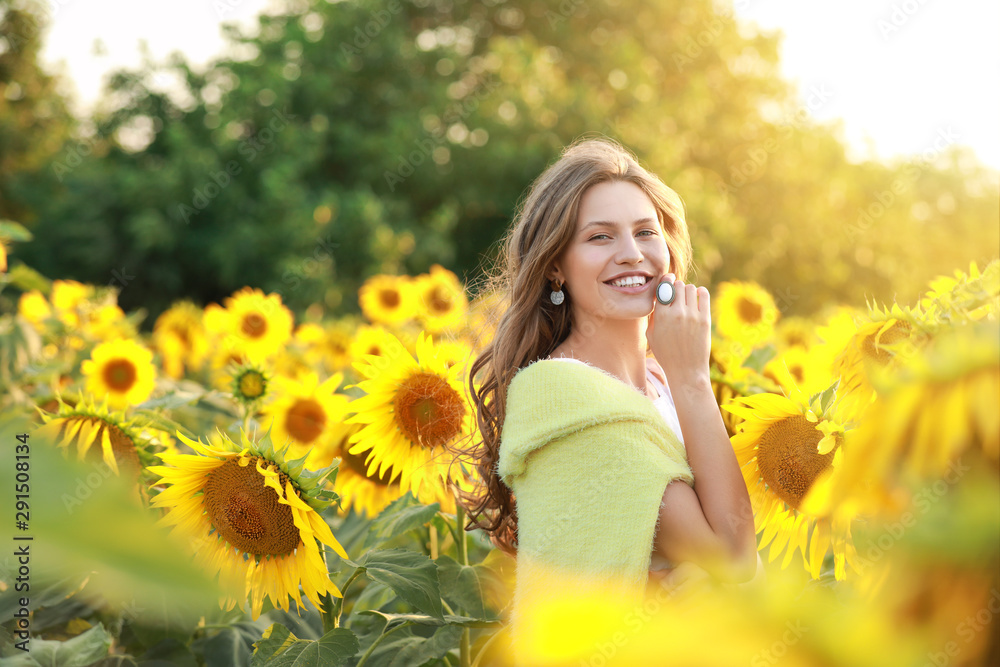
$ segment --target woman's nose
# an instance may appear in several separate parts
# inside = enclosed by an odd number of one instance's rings
[[[643,260],[643,255],[636,239],[630,236],[624,238],[619,246],[616,258],[616,263],[624,263],[633,264]]]

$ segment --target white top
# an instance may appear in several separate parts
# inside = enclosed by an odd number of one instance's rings
[[[653,403],[666,423],[676,435],[679,441],[684,445],[684,441],[674,401],[668,385],[660,382],[654,374],[647,368],[647,377],[653,385],[658,394],[657,398],[653,399]],[[566,357],[555,357],[554,359],[579,363],[590,366],[585,362],[577,359]]]

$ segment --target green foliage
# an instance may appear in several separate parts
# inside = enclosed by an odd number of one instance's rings
[[[273,624],[264,634],[261,640],[257,643],[250,663],[251,667],[335,667],[346,664],[346,661],[357,653],[359,646],[358,641],[354,634],[348,630],[339,628],[331,630],[318,640],[310,641],[299,639],[285,627],[279,624]]]
[[[702,284],[739,277],[759,281],[777,296],[782,312],[808,315],[834,300],[861,303],[865,296],[911,300],[929,277],[975,258],[987,260],[1000,241],[992,219],[997,188],[991,174],[945,139],[904,165],[848,162],[838,126],[815,125],[791,87],[778,77],[778,37],[742,32],[725,6],[707,1],[642,3],[619,0],[551,5],[525,0],[493,3],[354,0],[332,4],[315,1],[294,3],[285,12],[261,17],[256,35],[230,28],[230,54],[198,72],[181,59],[116,74],[111,83],[117,106],[95,119],[97,131],[85,156],[52,158],[24,195],[36,215],[27,220],[38,238],[17,252],[42,272],[120,286],[123,308],[147,307],[153,317],[179,297],[216,302],[246,284],[277,292],[297,311],[317,302],[332,310],[354,310],[356,287],[372,272],[422,272],[438,261],[472,281],[513,216],[519,197],[564,145],[585,134],[602,133],[620,139],[685,199]],[[835,97],[835,91],[802,91],[814,109]],[[170,93],[154,81],[175,81]]]

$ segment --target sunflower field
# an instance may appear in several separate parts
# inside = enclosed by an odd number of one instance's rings
[[[17,311],[0,317],[0,371],[5,505],[0,640],[3,665],[358,665],[510,665],[505,628],[516,565],[477,530],[469,530],[455,494],[476,489],[475,471],[453,458],[452,447],[476,438],[468,369],[505,307],[502,294],[471,294],[451,270],[435,265],[426,275],[373,275],[357,294],[363,317],[324,318],[313,308],[297,319],[279,296],[246,286],[219,304],[176,303],[156,319],[149,336],[138,332],[143,313],[122,311],[114,288],[47,279],[25,267],[4,275],[3,289],[19,293]],[[783,316],[770,292],[753,282],[725,282],[713,287],[712,381],[750,494],[767,582],[758,586],[699,585],[670,591],[650,583],[645,605],[628,608],[566,582],[552,581],[551,595],[532,612],[527,650],[538,665],[1000,665],[1000,320],[1000,261],[980,269],[975,263],[933,280],[917,303],[832,308],[813,318]]]

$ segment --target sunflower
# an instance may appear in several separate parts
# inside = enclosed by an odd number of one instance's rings
[[[755,282],[730,281],[719,284],[719,297],[712,301],[713,316],[719,336],[742,342],[749,346],[754,347],[770,339],[779,316],[779,312],[770,293]]]
[[[975,324],[949,331],[936,338],[894,377],[878,386],[879,393],[856,432],[847,455],[834,477],[821,479],[807,500],[808,510],[815,512],[834,513],[848,506],[858,511],[892,517],[913,503],[909,489],[925,485],[927,480],[952,477],[961,458],[975,459],[1000,470],[1000,384],[1000,324],[994,321]]]
[[[329,577],[323,550],[316,541],[332,548],[342,559],[349,557],[320,514],[336,497],[323,488],[336,469],[332,467],[312,473],[304,470],[301,460],[286,462],[282,453],[276,451],[268,438],[252,443],[242,431],[240,445],[223,435],[221,448],[211,447],[177,434],[197,454],[193,455],[162,455],[166,465],[149,468],[162,479],[157,484],[169,486],[151,499],[151,505],[169,510],[161,521],[192,540],[192,553],[213,575],[217,573],[232,593],[224,605],[231,609],[238,598],[245,602],[249,596],[253,620],[260,616],[265,596],[276,606],[288,612],[290,596],[300,609],[304,606],[298,587],[317,608],[321,605],[320,595],[342,595]]]
[[[324,325],[314,323],[303,323],[296,330],[294,337],[295,341],[303,348],[305,361],[310,367],[315,368],[322,366],[326,371],[332,373],[342,369],[348,365],[350,359],[349,350],[352,340],[354,327],[340,322]]]
[[[798,345],[794,345],[786,348],[766,364],[763,374],[788,392],[794,389],[810,394],[821,390],[830,384],[829,362],[824,359],[818,352]]]
[[[448,368],[457,365],[465,371],[467,365],[471,365],[473,352],[470,344],[464,340],[458,339],[442,339],[437,342],[438,355]]]
[[[261,422],[265,429],[270,429],[271,439],[280,446],[291,445],[293,454],[306,454],[308,449],[329,442],[334,435],[336,426],[342,422],[347,413],[348,398],[335,392],[343,379],[343,374],[337,373],[321,383],[316,372],[309,372],[294,379],[278,376],[274,381],[274,400],[262,409]]]
[[[401,341],[386,329],[379,325],[370,326],[363,325],[358,327],[348,349],[348,356],[354,362],[364,361],[368,355],[385,356],[387,349],[392,345]]]
[[[21,316],[33,325],[36,329],[40,329],[47,319],[52,317],[53,311],[45,297],[39,290],[32,290],[21,294],[18,304],[18,311]]]
[[[919,312],[894,304],[892,308],[881,310],[875,305],[870,305],[868,314],[855,319],[852,334],[843,348],[835,357],[832,366],[833,374],[841,378],[838,394],[842,395],[844,401],[852,404],[852,410],[859,411],[868,406],[874,398],[873,378],[897,370],[900,362],[912,357],[930,336]]]
[[[203,322],[203,311],[191,302],[183,301],[174,304],[158,317],[154,325],[153,341],[161,356],[165,373],[176,380],[183,377],[185,368],[194,371],[200,370],[204,364],[209,352],[209,344]]]
[[[393,501],[404,495],[398,483],[390,483],[393,473],[391,466],[382,475],[376,472],[369,475],[362,455],[352,454],[348,451],[350,438],[361,429],[358,424],[341,424],[336,427],[337,433],[332,443],[315,448],[311,451],[307,460],[307,465],[319,467],[331,464],[337,458],[341,459],[338,471],[336,489],[341,499],[341,512],[346,513],[352,509],[358,514],[370,518],[374,518]]]
[[[352,401],[348,409],[356,413],[346,422],[364,424],[363,428],[351,437],[350,453],[357,454],[368,451],[367,463],[369,476],[377,470],[380,476],[389,471],[391,482],[399,476],[401,488],[418,496],[425,486],[436,487],[446,485],[450,460],[447,445],[471,433],[473,413],[463,392],[461,369],[458,365],[448,368],[438,354],[428,334],[421,332],[416,345],[417,358],[412,357],[397,339],[387,351],[387,355],[354,364],[365,379],[356,385],[367,394]]]
[[[50,438],[58,446],[68,451],[75,448],[77,460],[101,460],[116,474],[137,482],[144,463],[151,462],[152,448],[156,443],[153,432],[134,418],[127,420],[122,412],[109,411],[106,404],[96,405],[91,398],[70,405],[57,396],[54,413],[38,410],[45,425],[39,428],[39,434]]]
[[[288,308],[283,305],[279,294],[266,295],[260,290],[246,287],[226,299],[224,309],[212,303],[205,310],[205,327],[222,338],[222,345],[227,349],[244,353],[252,360],[261,361],[276,354],[288,342],[292,335],[293,317]]]
[[[468,300],[464,289],[455,274],[439,265],[433,265],[429,273],[416,277],[415,289],[420,307],[418,315],[426,330],[432,333],[459,329],[465,324],[468,310]]]
[[[247,409],[252,410],[267,397],[269,384],[272,378],[263,368],[255,364],[247,363],[234,372],[231,390],[234,399]]]
[[[359,290],[359,302],[363,313],[371,322],[389,325],[399,325],[413,318],[416,314],[417,303],[413,280],[408,276],[376,275],[366,280]]]
[[[796,551],[800,551],[806,568],[814,579],[819,577],[826,554],[833,548],[836,580],[846,579],[846,564],[860,574],[850,531],[850,522],[839,517],[830,518],[813,516],[801,510],[803,499],[817,478],[831,468],[836,469],[843,457],[842,445],[850,425],[839,418],[832,387],[805,406],[799,395],[796,400],[773,394],[760,394],[739,398],[721,407],[744,418],[731,440],[750,494],[758,534],[762,534],[759,548],[769,547],[769,561],[774,561],[784,550],[783,569],[789,565]]]
[[[981,273],[976,263],[972,261],[968,274],[958,269],[954,273],[955,277],[940,276],[930,282],[928,291],[920,301],[920,307],[927,313],[928,319],[935,321],[977,321],[988,316],[996,317],[1000,310],[1000,260],[993,260]]]
[[[776,327],[775,336],[780,348],[798,347],[809,348],[818,342],[814,324],[807,318],[799,316],[782,317]]]
[[[54,310],[59,320],[69,327],[77,327],[81,324],[78,311],[95,293],[94,287],[70,280],[57,280],[53,281],[50,299]]]
[[[141,403],[147,399],[154,389],[156,372],[152,360],[152,352],[133,340],[124,339],[103,343],[94,348],[90,359],[83,361],[81,369],[87,380],[86,385],[88,391],[99,398],[107,397],[108,403],[114,408],[120,408]]]

